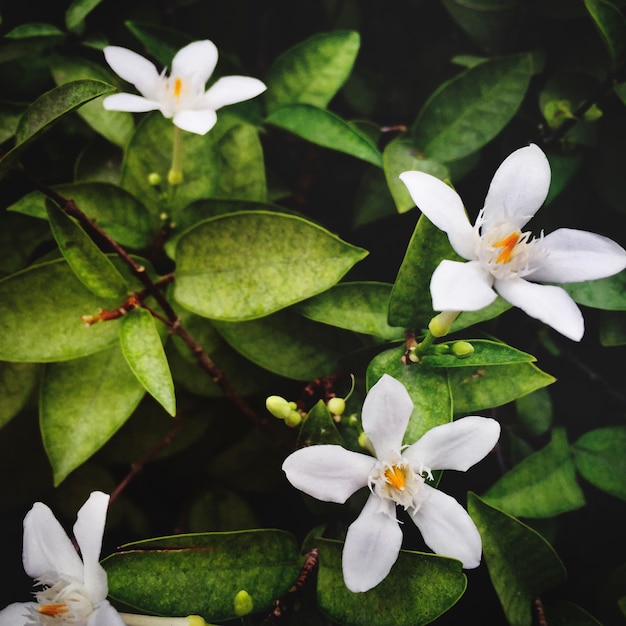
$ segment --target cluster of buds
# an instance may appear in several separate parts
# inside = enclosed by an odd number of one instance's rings
[[[288,401],[280,396],[273,395],[266,398],[266,408],[273,416],[284,421],[287,426],[291,428],[297,427],[302,422],[302,415],[297,409],[296,403],[292,401]]]

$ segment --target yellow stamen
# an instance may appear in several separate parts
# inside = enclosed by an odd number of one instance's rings
[[[42,614],[53,618],[67,613],[69,612],[66,603],[56,603],[54,604],[43,605],[38,607],[38,611]]]
[[[175,80],[174,87],[174,96],[177,100],[180,96],[182,91],[182,85],[183,87],[182,81],[178,76]]]
[[[512,254],[515,247],[519,241],[521,234],[518,230],[517,232],[512,233],[500,241],[494,243],[494,247],[502,250],[499,254],[496,260],[496,263],[508,263],[511,259]]]
[[[390,484],[395,488],[399,490],[404,490],[405,486],[405,478],[404,474],[400,468],[396,466],[391,466],[385,470],[384,474],[386,481]]]

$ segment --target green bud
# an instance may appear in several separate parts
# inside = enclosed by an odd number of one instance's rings
[[[178,170],[170,170],[168,173],[168,183],[173,186],[180,185],[183,181],[183,172]]]
[[[360,447],[373,453],[375,453],[373,446],[370,441],[368,436],[363,432],[359,435],[358,439],[358,443]]]
[[[148,181],[151,186],[157,186],[161,184],[162,180],[161,176],[157,173],[153,172],[148,175]]]
[[[288,427],[293,428],[298,426],[302,422],[302,417],[298,411],[291,411],[289,416],[285,417],[285,423]]]
[[[475,349],[471,343],[464,341],[456,341],[452,346],[452,352],[457,358],[461,359],[469,357],[473,354]]]
[[[345,400],[342,398],[334,397],[329,400],[327,404],[328,409],[331,414],[339,416],[343,414],[345,410],[346,406]]]
[[[240,590],[236,595],[234,599],[234,610],[235,614],[239,617],[246,615],[252,612],[254,604],[252,598],[248,592],[244,590]]]
[[[273,394],[266,399],[266,408],[276,418],[285,420],[290,417],[293,410],[288,401],[281,397]]]
[[[359,422],[358,418],[356,414],[351,414],[348,418],[348,424],[351,426],[355,426]]]

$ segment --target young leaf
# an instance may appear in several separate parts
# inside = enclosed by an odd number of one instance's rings
[[[124,356],[134,374],[145,388],[163,407],[170,415],[175,416],[176,412],[176,405],[174,385],[161,339],[152,316],[146,309],[135,309],[124,316],[120,332],[120,342]]]
[[[498,135],[513,117],[523,101],[533,70],[532,56],[527,54],[490,60],[468,69],[440,86],[425,103],[411,130],[415,145],[419,147],[425,158],[444,163],[464,157],[480,149]]]
[[[468,511],[476,524],[481,535],[484,555],[492,583],[497,593],[509,623],[514,626],[532,626],[531,603],[540,594],[563,582],[566,576],[565,568],[554,550],[542,536],[515,518],[487,504],[474,493],[468,493]]]
[[[301,562],[294,536],[281,530],[252,530],[246,531],[181,535],[146,540],[124,545],[121,549],[104,559],[102,563],[107,573],[109,593],[113,599],[134,607],[142,612],[164,615],[199,615],[211,622],[235,619],[233,603],[236,594],[243,588],[252,596],[255,611],[267,611],[276,599],[286,592],[298,577]]]
[[[323,400],[319,400],[310,410],[305,420],[303,421],[298,434],[298,447],[311,445],[328,444],[344,445],[344,441],[338,430],[326,405]]]
[[[45,449],[53,469],[55,486],[60,484],[69,474],[87,460],[106,443],[134,411],[146,391],[131,372],[118,345],[89,356],[65,362],[48,364],[45,369],[40,394],[40,426]]]
[[[350,74],[360,46],[360,36],[356,31],[338,30],[332,32],[316,34],[285,52],[275,61],[268,72],[266,79],[267,86],[266,99],[268,111],[272,111],[280,106],[297,103],[307,103],[324,109],[347,79]]]
[[[377,166],[382,166],[382,158],[378,149],[369,137],[334,113],[310,104],[299,103],[282,106],[274,110],[266,117],[265,122],[283,129],[311,142],[324,147],[343,152]]]
[[[317,584],[317,597],[320,608],[333,622],[347,626],[390,626],[419,626],[431,623],[453,606],[465,592],[467,580],[458,561],[444,557],[405,550],[401,550],[399,556],[390,573],[379,585],[364,593],[353,593],[346,588],[343,579],[341,563],[342,543],[319,538],[315,540],[320,552],[320,562]],[[419,589],[419,593],[407,593],[407,589]]]
[[[626,60],[626,21],[620,9],[613,3],[606,0],[584,0],[585,5],[604,43],[613,64],[614,69],[620,67]]]
[[[551,442],[541,450],[527,457],[498,480],[483,496],[483,500],[489,504],[515,516],[538,518],[550,517],[582,507],[585,503],[584,496],[576,479],[575,470],[565,431],[559,428],[553,430]]]
[[[353,265],[367,255],[367,251],[347,243],[325,229],[298,216],[262,211],[243,211],[206,220],[188,230],[179,240],[176,251],[177,273],[174,296],[181,305],[198,314],[212,319],[228,321],[250,320],[269,314],[324,291],[338,282]]]
[[[50,200],[46,198],[46,208],[50,227],[61,252],[71,268],[82,283],[97,296],[104,298],[116,298],[123,299],[129,290],[126,282],[109,258],[99,249],[93,241],[77,223]]]

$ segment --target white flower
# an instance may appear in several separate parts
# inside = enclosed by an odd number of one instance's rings
[[[41,589],[35,592],[35,601],[11,604],[0,612],[0,626],[124,626],[122,619],[106,598],[108,591],[107,576],[99,561],[109,496],[101,492],[93,492],[79,511],[73,532],[82,556],[82,560],[70,539],[49,508],[41,502],[35,503],[24,519],[23,565],[26,572]]]
[[[565,290],[557,286],[537,283],[567,283],[598,279],[618,273],[626,267],[626,250],[608,238],[584,231],[563,228],[535,239],[522,230],[543,203],[549,190],[551,174],[548,160],[540,148],[532,144],[514,152],[506,158],[495,173],[482,208],[474,225],[470,224],[461,199],[453,189],[435,177],[416,171],[404,172],[400,176],[417,206],[435,226],[446,232],[453,248],[467,263],[448,260],[442,261],[431,277],[431,295],[435,311],[473,311],[489,305],[499,293],[504,299],[573,340],[580,340],[584,332],[584,321],[579,308]]]
[[[358,489],[368,486],[371,493],[361,513],[348,529],[343,551],[342,564],[344,580],[349,590],[356,592],[367,591],[384,580],[397,559],[402,541],[402,533],[396,517],[396,504],[403,506],[419,529],[426,543],[434,552],[460,560],[465,568],[476,568],[480,562],[482,546],[480,536],[471,518],[456,500],[427,484],[432,470],[447,469],[465,471],[485,456],[496,445],[500,432],[500,424],[493,419],[471,416],[433,428],[415,443],[403,449],[402,440],[414,406],[405,387],[385,373],[366,396],[362,411],[363,428],[376,453],[375,457],[349,450],[337,445],[315,445],[297,450],[284,460],[283,469],[292,485],[319,500],[342,503]]]
[[[229,76],[218,79],[206,92],[205,87],[217,64],[218,54],[216,46],[209,39],[190,43],[177,52],[173,59],[171,75],[167,76],[164,70],[159,74],[154,64],[140,55],[123,47],[109,46],[104,48],[105,59],[114,71],[122,78],[136,87],[142,96],[124,93],[108,96],[102,104],[109,110],[140,112],[159,110],[167,118],[173,118],[173,123],[183,130],[202,135],[206,134],[217,122],[216,109],[252,98],[265,91],[266,87],[259,79],[241,76]]]

